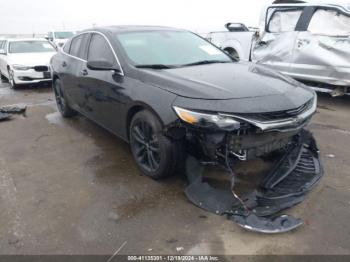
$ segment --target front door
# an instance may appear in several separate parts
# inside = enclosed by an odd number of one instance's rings
[[[303,7],[276,7],[274,8],[268,8],[266,16],[266,23],[264,32],[256,42],[252,51],[252,61],[263,64],[281,72],[288,74],[293,57],[293,52],[298,32],[295,30],[299,20],[303,12]]]

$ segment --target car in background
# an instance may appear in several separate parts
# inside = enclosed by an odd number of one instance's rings
[[[66,43],[68,39],[75,35],[75,32],[73,31],[52,31],[48,32],[46,39],[53,43],[57,48],[62,48],[65,43]]]
[[[248,61],[250,57],[250,50],[254,36],[258,33],[258,29],[254,28],[247,27],[247,26],[241,23],[228,23],[225,25],[226,31],[214,31],[209,33],[206,37],[208,40],[229,54],[237,59]]]
[[[35,38],[31,39],[12,39],[0,40],[0,73],[1,79],[7,78],[12,88],[16,88],[20,85],[38,83],[51,81],[50,60],[56,52],[55,47],[48,41],[44,39],[38,39]]]

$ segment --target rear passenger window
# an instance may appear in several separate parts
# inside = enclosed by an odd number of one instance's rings
[[[301,15],[303,11],[302,9],[298,10],[295,9],[291,10],[275,10],[272,14],[272,15],[268,24],[268,31],[272,33],[275,33],[290,32],[294,31]]]
[[[69,54],[75,57],[81,58],[82,59],[86,59],[86,55],[85,50],[87,40],[89,35],[85,33],[86,34],[83,34],[73,38],[71,41]]]
[[[113,64],[115,63],[114,55],[111,49],[111,48],[104,37],[98,34],[93,34],[90,43],[88,54],[88,60],[91,61],[98,61],[102,60],[107,61]]]
[[[334,10],[318,9],[314,14],[309,24],[308,31],[315,35],[338,36],[350,36],[350,16],[346,16]]]

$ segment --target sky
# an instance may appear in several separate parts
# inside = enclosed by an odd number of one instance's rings
[[[224,24],[228,22],[243,22],[250,26],[257,26],[261,10],[264,5],[270,4],[273,0],[153,0],[37,0],[0,0],[0,34],[9,34],[16,33],[20,34],[45,33],[50,30],[57,30],[70,29],[79,30],[91,27],[94,25],[100,26],[107,25],[129,25],[133,24],[152,25],[161,25],[177,27],[187,29],[198,32],[208,32],[212,30],[224,29]]]
[[[169,26],[187,29],[200,33],[206,33],[215,30],[224,30],[224,24],[228,22],[242,22],[249,26],[258,26],[260,16],[262,8],[266,5],[271,4],[274,0],[92,0],[0,0],[0,34],[42,34],[52,30],[82,30],[93,26],[114,25],[160,25]],[[335,0],[342,2],[350,2],[350,0]],[[326,2],[334,2],[333,0],[329,0]]]

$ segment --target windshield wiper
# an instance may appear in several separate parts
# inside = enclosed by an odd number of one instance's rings
[[[134,67],[140,68],[144,68],[159,69],[168,69],[173,68],[172,66],[161,64],[151,64],[147,65],[148,64],[144,65],[137,65]]]
[[[204,60],[200,61],[192,63],[181,65],[184,66],[188,66],[203,65],[207,64],[222,63],[230,63],[231,61],[215,60]]]

